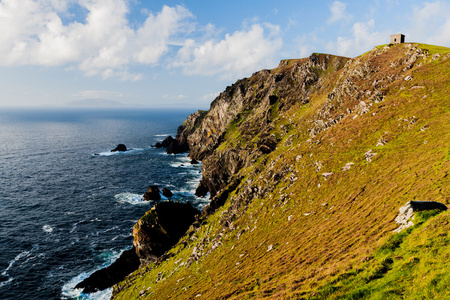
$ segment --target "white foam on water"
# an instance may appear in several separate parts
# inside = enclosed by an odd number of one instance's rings
[[[14,278],[12,277],[8,277],[8,280],[6,281],[0,282],[0,288],[7,285],[8,284],[14,280]]]
[[[110,151],[106,151],[92,154],[92,156],[108,156],[121,155],[132,154],[138,152],[146,150],[143,148],[136,148],[134,149],[130,149],[126,151],[116,151],[114,152]]]
[[[84,272],[74,277],[62,287],[62,299],[68,299],[105,300],[109,300],[112,295],[112,288],[107,289],[93,293],[83,293],[81,289],[75,289],[76,285],[81,282],[95,272],[106,267],[110,265],[121,255],[124,250],[119,252],[115,251],[107,251],[103,252],[100,256],[107,259],[104,264],[98,268],[92,271],[88,272]]]
[[[81,289],[75,289],[76,285],[85,279],[91,274],[88,273],[83,273],[73,278],[67,283],[63,286],[62,291],[62,299],[71,299],[102,300],[109,300],[112,295],[112,288],[107,289],[93,293],[83,293]]]
[[[45,231],[47,233],[51,233],[53,230],[53,228],[49,225],[45,225],[42,227],[43,231]]]
[[[171,135],[172,134],[157,134],[153,136],[157,137],[167,137]]]
[[[14,264],[22,259],[24,259],[28,258],[31,254],[33,252],[39,249],[39,245],[35,244],[34,244],[31,250],[27,251],[23,251],[17,255],[14,259],[9,262],[8,267],[0,274],[9,278],[7,279],[9,280],[0,283],[0,287],[2,287],[8,284],[14,280],[14,278],[9,276],[8,271],[12,268]]]
[[[116,194],[114,197],[116,200],[117,201],[121,203],[126,203],[134,205],[140,205],[147,204],[152,201],[147,201],[143,200],[143,195],[132,193],[125,192],[125,193]]]

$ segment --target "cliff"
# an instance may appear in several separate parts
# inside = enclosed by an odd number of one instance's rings
[[[380,46],[354,59],[323,54],[313,54],[309,58],[282,61],[277,68],[258,72],[233,84],[214,100],[209,111],[192,114],[178,130],[177,143],[189,149],[189,157],[203,161],[203,178],[197,191],[199,195],[211,194],[211,203],[176,245],[158,261],[136,271],[115,287],[113,299],[293,299],[388,298],[415,297],[440,299],[450,296],[446,288],[450,282],[447,272],[450,214],[436,210],[419,211],[412,221],[415,225],[397,233],[392,232],[398,227],[395,221],[399,208],[409,201],[435,201],[448,205],[450,200],[449,159],[450,49],[422,44],[401,44],[393,46]]]

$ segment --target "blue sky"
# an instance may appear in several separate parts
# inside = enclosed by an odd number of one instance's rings
[[[313,52],[321,52],[352,57],[362,54],[377,45],[388,43],[390,34],[402,32],[406,35],[406,40],[450,47],[450,1],[379,0],[365,1],[309,1],[261,0],[197,1],[79,0],[0,0],[0,87],[1,91],[0,106],[66,106],[70,103],[96,101],[91,99],[104,99],[117,102],[125,107],[182,108],[205,109],[219,92],[240,78],[249,76],[260,69],[276,67],[281,59],[307,57]]]

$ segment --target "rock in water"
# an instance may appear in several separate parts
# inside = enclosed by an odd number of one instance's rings
[[[140,264],[140,260],[136,253],[136,249],[134,248],[124,251],[118,259],[111,265],[103,269],[97,271],[92,274],[87,278],[75,286],[76,289],[83,289],[83,293],[90,293],[108,288],[121,281],[129,274],[138,268]]]
[[[162,193],[165,197],[169,198],[173,196],[173,194],[169,189],[165,188],[162,189]]]
[[[193,165],[195,164],[199,164],[199,162],[197,160],[193,159],[189,162]]]
[[[170,146],[170,144],[171,144],[176,140],[171,136],[167,136],[169,137],[165,138],[161,144],[162,144],[162,147],[166,148]]]
[[[148,191],[144,193],[143,199],[147,201],[154,200],[160,200],[161,198],[159,187],[155,185],[148,187]]]
[[[174,140],[167,148],[166,154],[175,154],[187,152],[189,149],[189,148],[188,144],[179,143],[177,140]]]
[[[123,144],[118,144],[115,149],[111,150],[111,152],[115,152],[120,151],[118,152],[123,152],[127,151],[127,147]]]

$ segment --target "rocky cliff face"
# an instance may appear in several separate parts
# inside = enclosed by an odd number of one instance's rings
[[[189,117],[185,125],[181,126],[177,138],[181,143],[187,142],[190,150],[189,154],[192,158],[203,161],[203,177],[198,195],[205,195],[208,190],[213,197],[229,183],[231,177],[236,174],[243,167],[252,164],[256,158],[263,154],[268,154],[275,149],[280,137],[271,133],[274,120],[278,113],[289,110],[294,104],[308,105],[312,93],[322,88],[321,83],[328,75],[341,69],[349,59],[348,58],[319,54],[313,54],[308,59],[290,60],[283,60],[276,69],[257,72],[252,77],[240,80],[230,86],[213,101],[208,112],[194,114]],[[218,147],[220,143],[225,146]]]
[[[450,237],[445,232],[450,227],[450,214],[436,212],[418,217],[421,221],[398,236],[390,237],[397,226],[394,221],[399,208],[407,201],[438,201],[448,206],[450,198],[448,147],[450,143],[448,107],[450,56],[449,48],[415,44],[402,44],[393,46],[381,46],[353,59],[316,53],[304,59],[282,61],[277,68],[258,72],[229,86],[212,104],[209,111],[195,113],[181,126],[177,135],[177,143],[189,146],[190,156],[203,162],[203,177],[197,194],[211,193],[211,202],[175,247],[168,251],[164,259],[139,270],[116,287],[115,298],[239,299],[246,298],[271,299],[381,298],[420,294],[425,289],[408,285],[409,280],[436,282],[435,287],[450,284],[442,266],[437,270],[429,258],[437,256],[444,262],[449,253],[437,246],[450,242]],[[394,291],[388,288],[394,280],[398,288]],[[404,280],[405,269],[412,277]],[[437,295],[444,289],[423,296]]]

